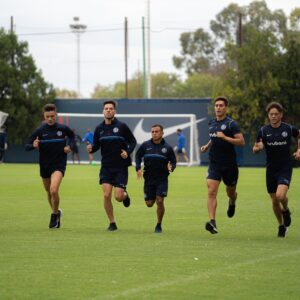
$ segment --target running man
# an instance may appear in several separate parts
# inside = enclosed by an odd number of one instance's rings
[[[130,198],[126,190],[126,186],[128,181],[128,168],[131,164],[131,160],[130,155],[133,151],[136,145],[136,140],[128,127],[125,123],[121,122],[115,117],[116,111],[116,103],[111,100],[103,102],[103,107],[104,121],[97,126],[94,132],[93,144],[87,144],[87,151],[92,154],[101,148],[101,161],[100,178],[99,182],[102,186],[104,198],[104,208],[110,223],[107,230],[114,231],[118,229],[114,218],[112,200],[112,190],[114,186],[114,195],[116,200],[123,203],[125,207],[130,207]]]
[[[300,160],[300,131],[295,127],[289,124],[282,122],[283,112],[283,108],[281,104],[277,102],[272,102],[267,105],[266,109],[267,115],[268,113],[269,124],[261,127],[258,133],[256,142],[253,147],[253,153],[255,154],[262,151],[265,147],[267,164],[266,173],[266,187],[272,201],[273,212],[279,224],[278,231],[278,237],[284,238],[286,234],[287,230],[291,223],[291,214],[288,205],[288,199],[287,194],[291,180],[292,174],[292,158],[290,154],[290,148],[292,140],[292,137],[298,138],[298,146],[297,150],[293,155],[296,160]]]
[[[68,126],[56,123],[57,113],[55,104],[46,104],[43,109],[43,113],[45,122],[40,127],[35,130],[29,139],[25,147],[26,151],[34,150],[35,149],[39,151],[39,155],[40,175],[42,179],[44,187],[47,193],[48,201],[52,211],[50,219],[49,228],[60,228],[62,211],[59,207],[60,203],[59,188],[65,173],[67,161],[67,154],[71,152],[70,146],[66,142],[72,143],[74,138],[74,133]]]
[[[171,146],[164,141],[163,136],[163,127],[158,124],[152,125],[151,131],[152,139],[145,141],[139,148],[136,154],[136,170],[138,179],[145,178],[144,187],[144,192],[145,202],[148,207],[152,207],[156,202],[157,206],[157,223],[155,229],[155,233],[161,233],[162,229],[161,225],[165,211],[164,202],[164,198],[167,197],[168,187],[168,179],[169,173],[173,172],[176,167],[176,159],[175,154]],[[144,162],[144,173],[141,167],[142,159]]]
[[[236,188],[238,180],[238,166],[236,160],[235,146],[244,146],[245,143],[243,135],[237,122],[227,116],[228,104],[228,98],[221,96],[215,98],[214,103],[214,109],[216,118],[210,121],[208,125],[210,139],[208,143],[199,149],[203,153],[209,149],[209,164],[207,180],[208,194],[208,212],[210,220],[205,225],[205,229],[211,233],[214,234],[218,233],[216,222],[217,195],[221,179],[226,186],[226,190],[229,200],[227,214],[230,219],[234,216],[237,196]]]

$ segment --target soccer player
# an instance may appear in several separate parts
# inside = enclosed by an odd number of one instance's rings
[[[67,155],[71,150],[67,142],[71,142],[74,138],[74,133],[68,126],[56,123],[57,113],[55,104],[46,104],[43,109],[43,114],[45,122],[38,128],[33,133],[26,144],[25,149],[28,151],[35,149],[39,151],[39,155],[40,175],[42,179],[44,187],[47,193],[48,199],[52,212],[49,225],[49,228],[60,228],[60,220],[62,212],[59,207],[60,203],[59,189],[66,169]]]
[[[188,162],[189,160],[186,154],[186,142],[185,137],[181,129],[177,129],[177,133],[178,137],[177,140],[177,145],[174,150],[176,151],[176,159],[178,163],[180,159],[180,156],[182,156],[185,162]]]
[[[128,180],[128,168],[131,164],[131,160],[130,155],[133,151],[136,145],[136,140],[132,133],[126,124],[120,121],[115,117],[116,111],[116,103],[111,100],[103,102],[103,107],[104,121],[95,128],[94,135],[93,144],[87,144],[87,151],[90,153],[94,153],[101,147],[101,162],[100,179],[100,183],[102,186],[104,198],[104,208],[110,223],[108,229],[110,231],[114,231],[118,229],[114,218],[112,200],[112,189],[114,186],[114,195],[116,200],[123,203],[125,207],[130,207],[130,197],[126,191],[126,187]]]
[[[164,198],[167,197],[168,187],[168,179],[169,173],[173,172],[176,166],[176,159],[175,154],[171,146],[164,141],[163,136],[163,127],[158,124],[152,125],[151,131],[152,139],[146,141],[141,145],[136,153],[136,170],[138,179],[142,179],[144,176],[144,195],[146,204],[148,207],[152,207],[156,201],[157,207],[157,223],[155,229],[155,233],[161,233],[162,229],[161,225],[165,211],[164,202]],[[142,159],[144,162],[144,173],[141,167]]]
[[[214,109],[216,118],[213,119],[208,123],[210,140],[206,145],[200,147],[200,151],[203,153],[209,149],[209,164],[207,180],[208,194],[208,212],[210,220],[205,225],[205,229],[211,233],[214,234],[218,233],[216,222],[217,195],[219,186],[222,179],[226,187],[226,191],[229,198],[227,213],[228,217],[231,218],[235,215],[235,208],[237,196],[236,188],[238,180],[238,168],[236,160],[235,146],[244,146],[245,143],[243,135],[237,122],[227,116],[228,104],[229,103],[227,97],[219,96],[214,99]]]
[[[292,159],[290,153],[290,149],[292,137],[298,138],[298,147],[294,155],[295,160],[300,160],[300,131],[295,127],[289,124],[282,122],[283,112],[283,108],[281,104],[277,102],[272,102],[267,105],[266,109],[267,115],[268,113],[269,124],[262,127],[260,129],[257,136],[257,140],[253,147],[253,153],[255,154],[262,151],[265,147],[267,164],[266,173],[266,182],[267,190],[271,198],[272,202],[273,211],[277,220],[279,225],[278,230],[278,237],[285,237],[287,230],[291,223],[291,214],[288,205],[288,199],[287,194],[292,175]]]

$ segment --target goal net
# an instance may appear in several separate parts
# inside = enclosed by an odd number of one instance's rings
[[[197,123],[205,120],[207,118],[196,119],[196,115],[192,114],[116,114],[117,118],[126,123],[131,130],[137,141],[136,151],[139,145],[145,141],[151,139],[151,126],[158,123],[164,127],[164,139],[174,148],[177,144],[177,129],[181,129],[186,139],[186,153],[189,159],[188,163],[184,162],[182,157],[180,157],[179,165],[200,165]],[[93,132],[96,126],[103,121],[103,114],[71,113],[58,113],[58,121],[59,123],[68,125],[71,129],[75,129],[77,134],[82,138],[89,128]],[[87,163],[89,159],[83,143],[79,148],[81,160],[82,163]],[[95,153],[95,159],[98,163],[101,158],[100,154]],[[134,152],[132,156],[134,162]]]

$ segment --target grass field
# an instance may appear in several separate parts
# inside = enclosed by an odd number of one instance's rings
[[[114,202],[116,218],[119,230],[115,232],[107,232],[108,221],[102,207],[102,192],[97,182],[99,166],[69,166],[61,188],[61,207],[64,211],[61,230],[48,230],[50,212],[38,173],[38,165],[5,164],[0,166],[0,202],[0,299],[226,299],[300,299],[300,187],[300,169],[295,169],[289,195],[292,214],[292,224],[286,239],[277,238],[277,225],[265,187],[263,168],[241,168],[238,189],[239,195],[236,216],[229,220],[226,215],[227,203],[224,186],[220,188],[217,216],[219,234],[212,235],[204,230],[204,225],[207,220],[205,175],[206,167],[180,167],[171,175],[162,235],[153,233],[156,221],[155,208],[147,208],[143,202],[142,182],[136,180],[135,173],[131,167],[128,189],[132,200],[130,208],[124,208],[122,204]]]

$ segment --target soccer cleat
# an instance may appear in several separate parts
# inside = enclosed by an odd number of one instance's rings
[[[161,224],[157,224],[154,231],[156,233],[162,233],[162,231]]]
[[[49,227],[50,229],[59,228],[58,225],[59,227],[59,215],[57,214],[52,213],[50,219]]]
[[[285,237],[287,232],[287,227],[286,229],[285,225],[280,225],[278,228],[278,237],[284,238]]]
[[[232,218],[234,216],[235,212],[235,204],[230,204],[230,200],[229,200],[227,212],[227,216],[230,218]]]
[[[62,210],[60,209],[58,209],[58,224],[57,228],[60,228],[60,221],[61,217],[63,214]]]
[[[118,229],[116,223],[112,222],[114,223],[110,223],[108,228],[106,229],[109,231],[114,231]]]
[[[282,213],[284,224],[285,227],[289,227],[291,223],[291,214],[289,209],[288,209],[284,211],[282,211]]]
[[[212,234],[217,234],[218,232],[218,231],[215,225],[211,222],[207,222],[205,226],[205,229],[208,231]]]
[[[123,205],[126,207],[129,207],[130,205],[130,198],[128,192],[126,192],[127,196],[123,201]]]

